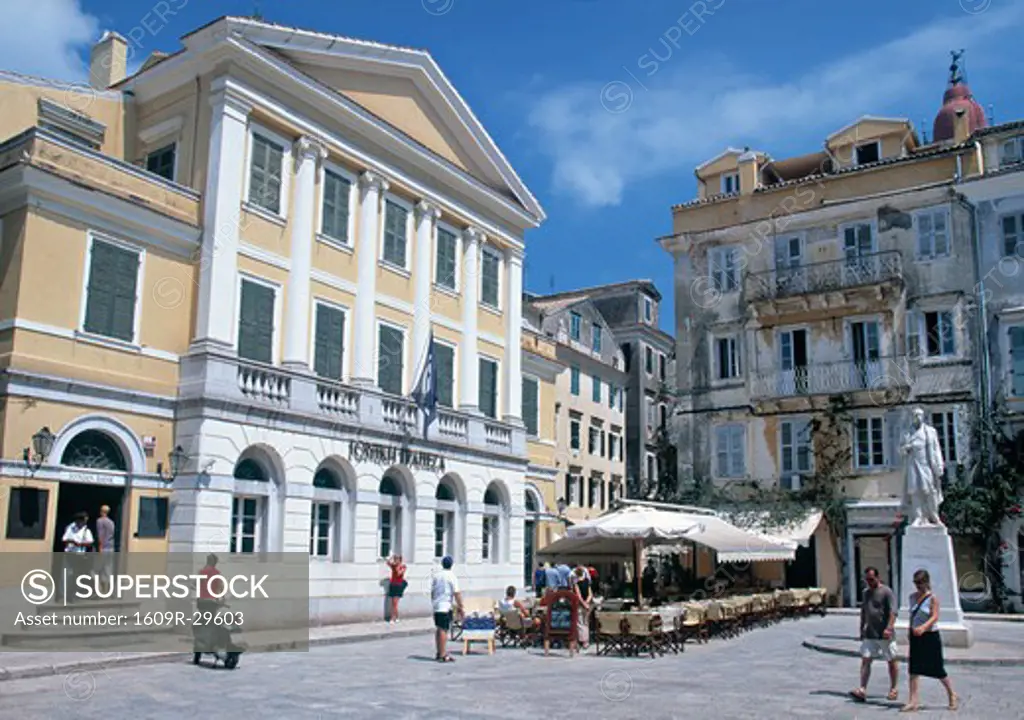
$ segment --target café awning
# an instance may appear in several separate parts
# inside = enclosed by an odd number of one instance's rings
[[[692,542],[715,550],[720,563],[791,560],[795,558],[795,546],[739,528],[710,511],[671,510],[633,505],[569,528],[567,537],[540,550],[538,555],[557,558],[619,557],[632,555],[638,541],[646,546],[662,546]]]

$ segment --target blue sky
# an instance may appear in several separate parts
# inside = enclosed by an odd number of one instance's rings
[[[944,90],[950,49],[966,48],[968,79],[976,96],[1001,122],[1024,117],[1024,73],[1019,42],[1024,26],[1024,2],[1011,0],[867,0],[848,4],[825,0],[451,0],[303,1],[261,0],[260,11],[269,21],[429,49],[547,210],[549,221],[528,236],[526,288],[541,293],[639,277],[653,279],[666,297],[662,326],[671,328],[672,262],[653,240],[671,230],[670,206],[695,196],[693,167],[728,146],[751,146],[781,157],[818,150],[827,134],[863,114],[907,117],[929,131]],[[254,0],[34,0],[9,4],[0,33],[0,68],[67,79],[82,77],[90,43],[107,27],[142,39],[137,61],[153,50],[177,50],[180,35],[222,14],[252,14]]]

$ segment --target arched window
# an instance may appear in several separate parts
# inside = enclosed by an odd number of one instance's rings
[[[68,444],[62,455],[61,464],[67,466],[94,469],[126,472],[128,468],[124,455],[116,441],[106,433],[96,430],[85,430],[73,438]]]
[[[271,526],[274,502],[278,497],[276,485],[273,480],[269,459],[265,457],[255,448],[246,451],[236,464],[233,473],[236,484],[232,502],[232,512],[230,542],[230,551],[234,553],[256,553],[270,550],[275,532]]]
[[[500,489],[492,482],[484,493],[484,508],[482,534],[482,561],[496,563],[500,562],[502,553],[501,540],[503,533],[502,521],[503,514]]]
[[[379,557],[384,558],[403,554],[403,547],[404,535],[403,530],[405,498],[403,491],[401,478],[393,476],[393,470],[389,470],[382,478],[378,490],[378,539]]]
[[[311,507],[310,556],[336,561],[340,558],[339,535],[336,527],[341,515],[341,503],[336,496],[342,489],[341,480],[332,469],[321,467],[313,476],[314,497]]]
[[[434,557],[439,558],[449,555],[455,558],[461,515],[461,511],[458,492],[455,485],[456,481],[452,476],[445,476],[439,483],[435,493],[436,505],[434,531]]]

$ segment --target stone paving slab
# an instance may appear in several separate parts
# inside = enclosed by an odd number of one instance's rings
[[[0,681],[7,681],[102,669],[178,661],[192,655],[191,650],[173,651],[161,650],[149,652],[145,651],[49,652],[0,652]],[[434,629],[430,618],[413,618],[392,625],[383,621],[309,628],[309,647],[372,641],[390,638],[415,636],[429,634]],[[249,652],[296,651],[294,640],[281,641],[273,631],[236,634],[237,639],[247,644]],[[189,646],[191,641],[183,637],[183,645]],[[294,638],[294,633],[288,633],[289,638]]]
[[[943,654],[947,665],[999,666],[1024,666],[1024,624],[1016,622],[1003,623],[989,622],[972,622],[975,641],[971,648],[943,647]],[[856,628],[849,628],[847,633],[825,633],[807,637],[803,642],[804,647],[824,653],[852,657],[859,657],[860,642],[853,633]],[[908,650],[905,635],[897,631],[896,639],[902,658],[906,660]],[[853,618],[843,618],[847,623]]]

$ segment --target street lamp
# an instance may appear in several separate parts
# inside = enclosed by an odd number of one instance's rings
[[[163,464],[158,462],[156,470],[159,477],[166,482],[170,482],[175,479],[187,459],[187,455],[179,444],[168,454],[170,470],[169,475],[165,476],[163,470]]]
[[[52,449],[55,441],[55,437],[48,427],[45,426],[31,437],[32,445],[31,451],[29,447],[23,448],[23,459],[30,472],[35,473],[42,465],[46,460]]]

